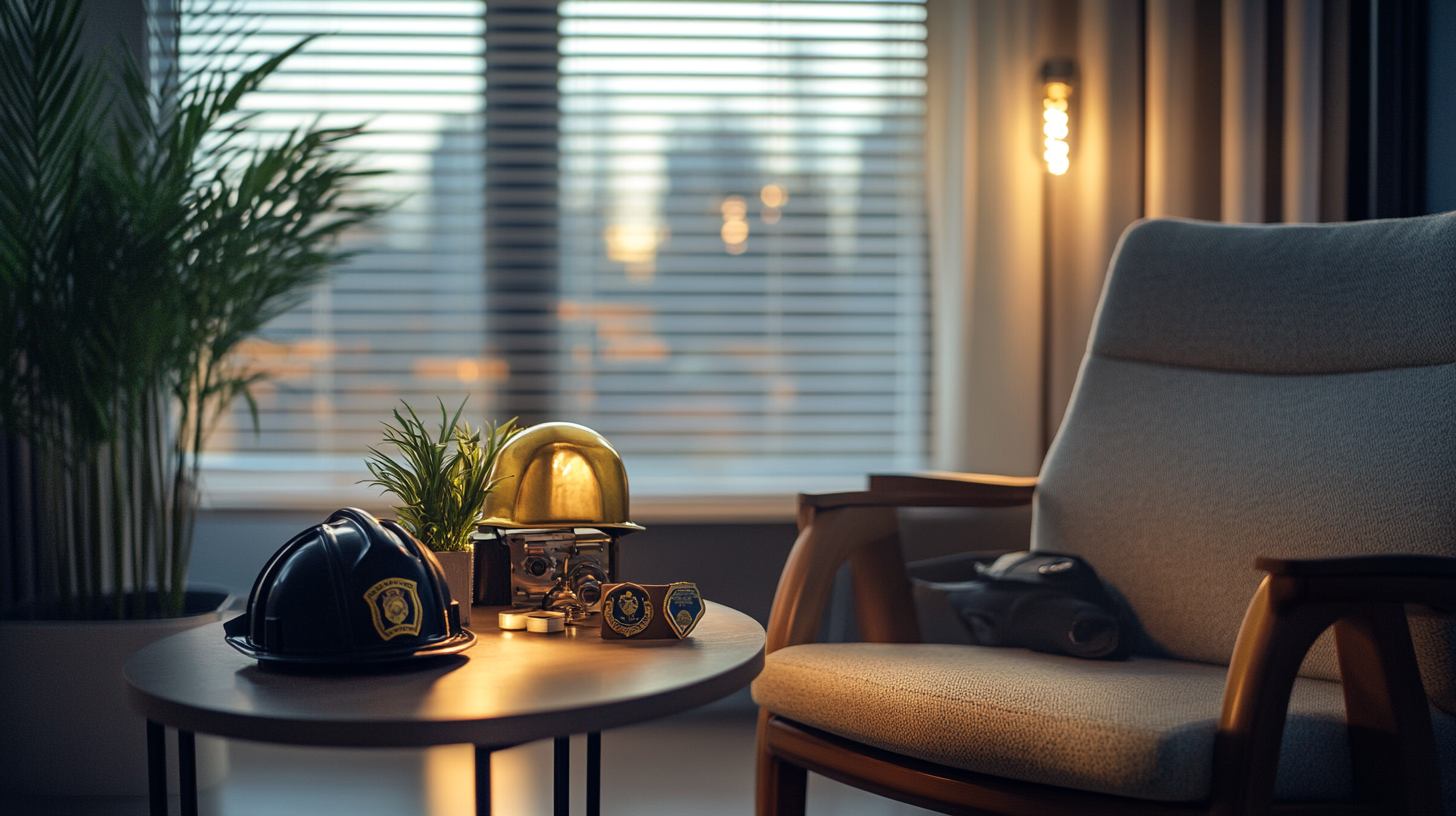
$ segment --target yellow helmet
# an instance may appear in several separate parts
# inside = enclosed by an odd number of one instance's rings
[[[490,480],[503,479],[485,498],[483,525],[505,528],[595,527],[632,531],[645,529],[629,520],[629,495],[626,471],[618,454],[603,436],[584,426],[561,421],[535,425],[514,436],[501,450],[490,475]]]

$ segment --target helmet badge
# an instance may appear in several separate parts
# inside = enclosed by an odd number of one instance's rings
[[[398,635],[418,636],[421,627],[420,604],[416,582],[401,578],[387,578],[375,584],[365,593],[364,598],[370,607],[374,628],[382,639],[387,641]]]

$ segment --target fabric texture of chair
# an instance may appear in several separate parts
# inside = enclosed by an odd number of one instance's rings
[[[791,720],[878,748],[948,766],[1015,779],[1145,799],[1189,802],[1208,796],[1213,747],[1227,671],[1223,665],[1140,657],[1124,662],[1090,661],[1023,650],[952,645],[828,643],[794,646],[771,654],[751,690],[757,703]],[[1276,795],[1279,800],[1342,801],[1351,796],[1350,762],[1340,684],[1303,678],[1296,683],[1285,730]],[[1448,791],[1456,790],[1456,718],[1433,709]]]
[[[1036,483],[1031,548],[1079,555],[1088,560],[1137,620],[1137,657],[1127,662],[1082,661],[1020,650],[921,644],[804,644],[802,637],[771,652],[752,692],[765,711],[882,750],[973,772],[1170,803],[1207,798],[1228,669],[1245,615],[1263,578],[1254,558],[1307,559],[1401,553],[1456,557],[1456,213],[1410,219],[1324,225],[1230,225],[1174,220],[1147,221],[1129,228],[1118,247],[1070,406]],[[1351,795],[1350,749],[1333,640],[1328,631],[1308,654],[1295,686],[1282,740],[1276,799],[1346,801]],[[1411,606],[1408,620],[1433,716],[1448,812],[1456,813],[1456,628],[1449,611]]]
[[[1033,523],[1033,548],[1072,553],[1087,558],[1139,617],[1144,654],[1227,664],[1246,608],[1262,576],[1251,567],[1255,557],[1310,558],[1399,552],[1456,556],[1456,229],[1456,214],[1423,218],[1334,225],[1244,226],[1156,220],[1129,229],[1116,256],[1070,409],[1041,471]],[[1448,712],[1456,712],[1456,631],[1447,620],[1418,617],[1411,624],[1429,695]],[[1305,675],[1338,680],[1331,637],[1325,636],[1306,660]]]

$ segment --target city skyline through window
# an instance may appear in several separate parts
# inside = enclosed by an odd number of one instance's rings
[[[559,5],[558,82],[557,280],[550,417],[593,426],[623,453],[635,494],[773,493],[853,487],[866,471],[924,467],[928,393],[927,310],[923,176],[924,6],[915,2],[635,2],[568,0]],[[259,393],[261,429],[255,436],[245,410],[235,410],[208,447],[206,484],[213,506],[254,505],[272,491],[346,498],[360,493],[364,447],[379,442],[379,424],[402,399],[428,412],[470,397],[469,419],[497,418],[511,363],[491,351],[487,246],[485,5],[467,0],[398,4],[353,0],[242,0],[229,20],[183,14],[179,56],[184,71],[206,48],[202,31],[241,24],[243,49],[258,59],[313,33],[322,34],[245,104],[264,134],[313,121],[367,127],[353,145],[368,166],[390,171],[369,184],[399,204],[391,214],[348,240],[360,252],[300,307],[271,325],[248,350],[275,379]]]

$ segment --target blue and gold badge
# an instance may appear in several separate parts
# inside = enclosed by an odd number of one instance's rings
[[[679,639],[687,637],[704,614],[705,606],[699,591],[694,583],[686,582],[676,582],[668,586],[664,603],[667,622]]]
[[[652,620],[654,611],[647,592],[640,586],[630,583],[623,583],[612,588],[603,599],[602,605],[604,622],[611,630],[624,637],[632,637],[645,629]]]
[[[387,641],[398,635],[418,635],[421,628],[420,602],[415,581],[399,578],[387,578],[373,585],[363,596],[370,607],[374,627],[382,639]]]

